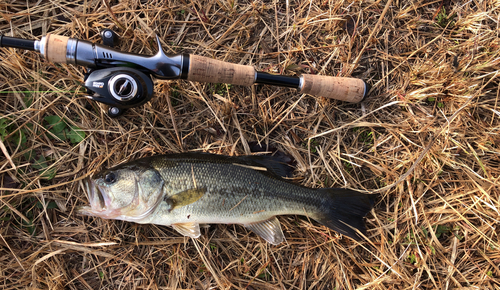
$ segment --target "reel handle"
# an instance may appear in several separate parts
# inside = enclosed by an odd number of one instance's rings
[[[235,85],[250,86],[255,83],[256,77],[256,70],[251,66],[230,63],[206,57],[195,55],[189,55],[189,60],[190,58],[187,80],[205,83],[223,83]]]
[[[52,34],[48,34],[44,37],[46,37],[44,44],[44,50],[45,51],[41,50],[42,55],[45,55],[46,60],[53,63],[67,63],[66,53],[67,55],[69,37]]]
[[[357,103],[365,98],[369,90],[369,86],[363,80],[355,78],[323,76],[319,75],[303,74],[299,77],[276,75],[260,72],[258,72],[251,66],[230,63],[206,57],[194,55],[190,55],[189,68],[186,80],[207,83],[224,83],[236,85],[249,86],[255,83],[272,85],[296,88],[302,93],[350,102]]]
[[[370,89],[369,85],[362,80],[361,79],[345,77],[337,77],[317,75],[307,74],[301,74],[301,84],[299,90],[302,93],[334,99],[348,102],[357,103],[363,100],[368,93]]]

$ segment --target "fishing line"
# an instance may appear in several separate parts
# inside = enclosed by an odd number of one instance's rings
[[[0,93],[5,93],[3,94],[10,93],[67,93],[82,92],[80,91],[0,91]]]

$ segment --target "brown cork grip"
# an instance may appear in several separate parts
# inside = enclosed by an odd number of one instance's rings
[[[299,92],[316,96],[320,96],[339,100],[356,103],[362,100],[368,92],[368,86],[363,80],[355,78],[337,77],[303,74],[301,77],[301,91]]]
[[[56,35],[52,34],[47,34],[46,36],[45,51],[45,55],[46,59],[50,62],[57,63],[66,63],[66,59],[67,45],[69,38],[70,37]]]
[[[223,83],[236,85],[249,86],[255,82],[256,73],[254,67],[244,65],[234,64],[201,56],[194,55],[190,55],[190,62],[187,80],[199,82],[218,83]]]

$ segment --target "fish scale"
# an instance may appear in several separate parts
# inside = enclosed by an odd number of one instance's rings
[[[160,206],[152,223],[162,223],[162,219],[170,223],[181,223],[199,221],[206,223],[252,223],[266,218],[270,218],[276,215],[314,213],[320,203],[314,190],[289,183],[283,180],[274,179],[264,176],[262,172],[229,163],[218,163],[212,164],[195,162],[191,163],[183,160],[177,162],[175,166],[171,167],[171,159],[166,162],[170,165],[165,167],[164,160],[160,159],[152,164],[166,182],[165,193],[167,197],[194,187],[207,189],[205,195],[196,202],[181,208],[168,211],[168,206],[164,201]],[[263,182],[262,178],[267,178],[267,182]]]

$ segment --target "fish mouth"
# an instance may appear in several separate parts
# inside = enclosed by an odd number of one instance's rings
[[[90,206],[83,206],[76,209],[77,213],[84,215],[93,216],[99,217],[107,219],[111,219],[115,218],[121,214],[119,209],[113,209],[111,206],[111,202],[110,198],[104,189],[103,189],[93,181],[90,177],[84,181],[86,193],[90,204]]]
[[[103,193],[97,184],[90,178],[85,181],[85,186],[87,190],[87,196],[89,200],[91,209],[98,212],[105,211],[106,211],[109,201],[106,194],[103,194]]]

